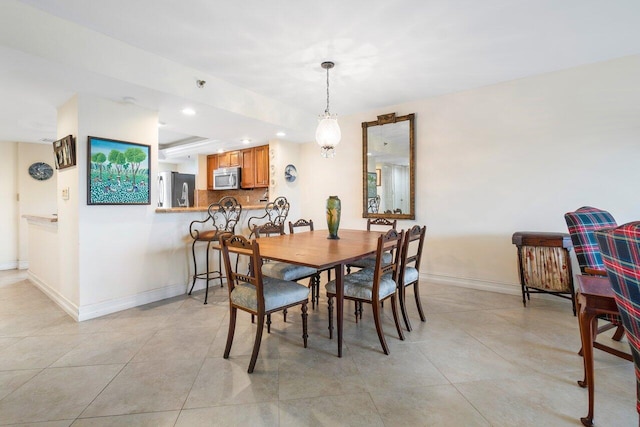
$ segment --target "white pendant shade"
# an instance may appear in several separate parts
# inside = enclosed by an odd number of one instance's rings
[[[339,144],[341,137],[341,131],[335,116],[325,115],[320,121],[317,128],[316,133],[316,141],[321,147],[326,146],[335,146]]]

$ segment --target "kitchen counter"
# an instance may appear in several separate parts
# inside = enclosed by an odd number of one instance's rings
[[[27,214],[21,216],[26,219],[29,223],[38,223],[47,224],[59,222],[57,216],[52,215],[52,216],[27,215],[25,215]]]
[[[169,208],[158,208],[154,211],[157,213],[174,213],[197,212],[205,212],[208,210],[208,206],[203,207],[191,207],[187,208],[183,207]],[[248,210],[264,210],[266,203],[259,205],[242,205],[243,211]]]

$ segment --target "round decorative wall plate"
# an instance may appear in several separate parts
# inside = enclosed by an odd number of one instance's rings
[[[293,182],[296,180],[297,176],[297,170],[295,166],[291,164],[290,164],[285,167],[284,174],[285,180],[288,182]]]
[[[43,162],[36,162],[31,165],[28,170],[30,176],[37,180],[47,180],[53,176],[53,171],[52,167],[48,164]]]

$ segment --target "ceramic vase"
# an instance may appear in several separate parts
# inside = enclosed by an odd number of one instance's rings
[[[338,232],[340,222],[341,208],[341,202],[338,196],[330,196],[327,200],[326,205],[327,222],[329,233],[328,239],[339,239]]]

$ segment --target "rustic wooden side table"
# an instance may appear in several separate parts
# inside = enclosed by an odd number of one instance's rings
[[[570,252],[573,247],[570,236],[566,233],[521,231],[513,233],[512,243],[517,246],[519,275],[521,284],[523,304],[526,308],[526,301],[530,299],[530,293],[546,293],[572,300],[573,314],[576,315],[575,295],[570,256]]]

